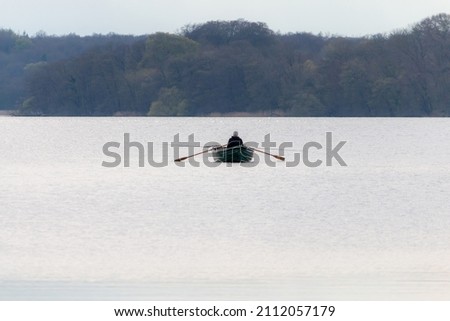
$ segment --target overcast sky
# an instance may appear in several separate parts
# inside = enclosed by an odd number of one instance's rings
[[[251,21],[265,21],[272,30],[283,32],[300,32],[325,33],[352,36],[357,36],[387,32],[406,27],[427,17],[441,12],[450,13],[450,0],[242,0],[38,0],[0,0],[0,28],[9,28],[17,32],[26,32],[31,35],[39,31],[59,35],[73,33],[88,35],[95,33],[146,34],[158,31],[175,32],[188,23],[199,23],[211,20],[231,20],[241,18]]]

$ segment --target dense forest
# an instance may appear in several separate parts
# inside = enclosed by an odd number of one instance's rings
[[[290,116],[450,116],[450,15],[440,14],[424,20],[406,29],[394,31],[390,34],[357,38],[317,35],[306,33],[279,34],[269,29],[266,24],[244,21],[214,21],[186,26],[177,34],[158,33],[147,36],[94,35],[89,37],[71,35],[58,37],[41,34],[31,37],[25,34],[20,35],[8,30],[0,30],[0,109],[16,109],[19,115],[72,115],[79,116],[126,115],[175,116],[195,115],[226,115],[241,113]]]

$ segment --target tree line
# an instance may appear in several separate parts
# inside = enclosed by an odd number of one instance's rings
[[[0,31],[0,62],[12,52],[25,54],[40,41],[48,42],[45,50],[33,52],[20,71],[18,63],[15,75],[17,82],[23,81],[23,87],[9,82],[10,90],[4,88],[4,75],[0,73],[0,97],[11,102],[15,99],[19,102],[19,112],[26,115],[60,115],[93,116],[126,115],[177,116],[243,113],[263,113],[269,115],[300,116],[450,116],[450,15],[440,14],[426,19],[408,28],[388,34],[357,38],[317,35],[302,33],[278,34],[269,29],[266,24],[244,21],[216,21],[185,26],[178,34],[158,33],[143,37],[129,37],[113,35],[87,39],[75,36],[31,38],[15,35],[15,41],[5,42]],[[18,93],[14,88],[23,88]]]
[[[48,35],[43,32],[38,32],[35,36],[30,36],[25,33],[19,34],[7,29],[0,29],[0,110],[5,109],[16,109],[21,107],[29,95],[27,81],[29,73],[33,66],[41,64],[51,65],[53,63],[71,59],[78,56],[92,48],[99,47],[112,43],[123,44],[131,44],[138,40],[144,39],[144,37],[125,36],[113,34],[103,35],[95,35],[83,37],[73,34],[57,37]]]

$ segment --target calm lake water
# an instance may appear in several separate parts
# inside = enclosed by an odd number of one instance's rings
[[[7,300],[69,300],[196,300],[450,300],[450,119],[373,119],[227,118],[3,118],[0,123],[0,299]],[[339,153],[348,165],[310,168],[302,164],[291,168],[280,162],[273,168],[262,162],[255,167],[231,166],[176,166],[170,147],[167,167],[138,166],[137,150],[132,150],[131,167],[104,168],[101,161],[112,161],[102,153],[103,144],[110,141],[123,142],[125,133],[130,133],[131,140],[143,143],[154,142],[156,160],[161,158],[161,142],[171,142],[177,133],[183,141],[192,133],[202,145],[210,141],[226,142],[233,130],[238,130],[244,141],[262,142],[268,132],[275,143],[292,142],[294,146],[285,151],[286,160],[291,161],[307,142],[315,141],[325,145],[325,132],[333,132],[333,145],[341,141],[348,141]],[[311,152],[311,159],[325,159],[325,150]]]

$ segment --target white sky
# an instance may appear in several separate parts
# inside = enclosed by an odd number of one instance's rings
[[[0,0],[0,28],[9,28],[17,32],[26,32],[31,35],[39,31],[59,35],[73,33],[88,35],[95,33],[146,34],[158,31],[175,32],[188,23],[199,23],[211,20],[231,20],[241,18],[252,21],[266,22],[272,30],[283,32],[300,32],[325,33],[352,36],[357,36],[387,32],[406,27],[427,17],[439,13],[450,13],[450,0],[265,0],[113,0]]]

